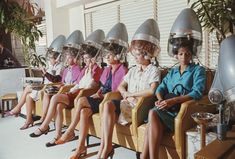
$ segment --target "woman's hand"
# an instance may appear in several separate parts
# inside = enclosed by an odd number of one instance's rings
[[[176,104],[174,98],[170,98],[170,99],[163,100],[159,100],[155,102],[155,106],[159,108],[160,109],[167,109]]]
[[[42,71],[43,75],[47,74],[46,73],[46,69],[41,65],[39,66],[41,71]]]
[[[132,97],[133,96],[132,93],[131,93],[127,91],[123,92],[122,93],[123,99],[127,99],[128,97]]]
[[[98,99],[96,98],[101,98],[101,99],[105,97],[103,95],[101,89],[99,89],[96,93],[91,96],[93,98]]]

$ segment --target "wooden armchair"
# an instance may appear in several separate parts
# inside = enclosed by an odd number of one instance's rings
[[[211,104],[210,103],[208,99],[207,94],[210,88],[214,76],[214,72],[208,70],[206,73],[207,80],[206,83],[206,89],[204,93],[205,94],[201,100],[195,101],[197,100],[191,100],[183,103],[182,102],[180,111],[175,119],[175,131],[174,133],[168,132],[164,133],[164,134],[161,145],[160,151],[159,158],[163,159],[168,158],[172,158],[176,159],[178,158],[185,159],[186,157],[186,131],[194,127],[196,124],[192,118],[191,119],[191,114],[195,113],[196,112],[208,112],[215,113],[216,111],[216,106]],[[136,151],[142,152],[143,148],[144,137],[147,124],[143,124],[139,126],[138,126],[137,130],[138,142],[138,150]],[[143,122],[143,120],[138,122]]]
[[[42,116],[42,104],[44,92],[46,87],[49,86],[55,86],[62,85],[62,83],[60,82],[58,83],[52,83],[44,85],[43,89],[40,92],[39,96],[39,100],[37,101],[36,102],[35,107],[36,105],[35,110],[35,114],[39,116]],[[69,125],[71,122],[71,109],[65,109],[63,110],[64,116],[64,120],[63,124],[65,125]],[[73,84],[71,85],[65,85],[61,87],[60,88],[58,92],[56,93],[58,94],[67,92],[75,85]]]
[[[142,124],[144,120],[148,113],[148,110],[152,108],[152,104],[155,100],[156,99],[152,96],[148,96],[150,97],[143,97],[139,98],[137,103],[135,107],[132,110],[132,123],[124,126],[120,124],[116,123],[114,129],[113,134],[113,138],[112,142],[121,146],[131,149],[135,151],[138,151],[138,141],[137,130],[138,126]],[[100,113],[93,114],[92,118],[90,122],[90,129],[89,134],[100,138],[101,136],[101,115],[100,115],[103,111],[103,107],[105,102],[109,100],[117,99],[121,100],[122,98],[121,94],[118,92],[111,92],[106,94],[102,102],[99,107],[100,111]]]
[[[75,102],[81,97],[85,96],[86,97],[90,96],[94,94],[98,91],[99,87],[94,87],[96,88],[82,89],[81,89],[79,93],[75,99],[74,102],[74,107],[75,105],[74,109],[73,107],[71,111],[72,113],[72,120],[76,114],[75,108],[76,109],[75,107],[76,107],[76,103]],[[79,124],[77,124],[76,129],[79,130]]]

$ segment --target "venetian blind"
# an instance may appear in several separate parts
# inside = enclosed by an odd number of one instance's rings
[[[185,8],[189,6],[185,0],[148,0],[122,0],[120,1],[97,6],[92,9],[87,9],[85,12],[86,32],[86,36],[90,33],[96,29],[103,29],[106,34],[110,30],[112,26],[118,22],[122,22],[126,25],[130,42],[133,35],[139,25],[149,18],[153,18],[157,20],[159,26],[160,32],[160,41],[161,51],[159,55],[158,59],[160,66],[165,67],[170,67],[174,65],[178,61],[173,58],[169,57],[167,50],[167,46],[169,35],[170,30],[174,21],[181,11]],[[201,52],[198,57],[201,64],[211,68],[214,68],[217,63],[219,46],[216,41],[214,34],[210,34],[203,28],[203,44]],[[131,65],[134,64],[133,58],[130,56],[128,56],[128,61]],[[196,62],[199,60],[195,60]]]
[[[38,25],[37,26],[38,30],[39,30],[41,31],[43,36],[39,38],[39,40],[35,42],[36,46],[36,53],[39,55],[45,55],[47,46],[46,30],[46,25],[45,21],[42,21],[42,23]]]

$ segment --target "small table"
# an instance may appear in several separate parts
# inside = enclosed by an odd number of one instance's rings
[[[234,159],[235,157],[235,131],[234,129],[232,130],[227,132],[226,139],[222,141],[221,141],[217,139],[212,142],[199,151],[194,155],[195,159],[230,159]]]
[[[12,102],[12,106],[16,106],[15,105],[17,102],[17,94],[15,93],[9,93],[7,94],[6,94],[0,97],[1,101],[2,99],[1,112],[3,118],[4,116],[4,114],[6,110],[10,110],[9,105],[10,107],[10,100]],[[6,103],[7,108],[5,111],[5,104]]]
[[[186,145],[187,143],[187,159],[194,159],[194,153],[195,153],[201,149],[201,135],[199,131],[195,128],[191,129],[186,132],[187,141]],[[206,133],[205,143],[206,145],[210,143],[216,139],[217,137],[216,133],[212,132],[207,132],[209,133]]]

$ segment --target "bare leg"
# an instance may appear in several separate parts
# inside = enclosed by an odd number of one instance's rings
[[[78,145],[74,154],[74,156],[80,156],[82,153],[86,151],[85,141],[88,133],[89,125],[88,126],[87,122],[91,116],[92,114],[92,112],[90,108],[83,108],[81,111],[80,129],[79,133],[80,132],[79,136]]]
[[[109,101],[104,104],[104,108],[102,116],[102,121],[103,131],[104,137],[103,135],[104,141],[104,148],[101,155],[101,158],[107,158],[108,154],[111,152],[112,148],[112,142],[113,130],[116,119],[116,114],[115,112],[116,108],[112,101]],[[104,131],[105,130],[107,131]]]
[[[57,104],[56,117],[55,123],[56,129],[56,134],[55,138],[58,139],[60,138],[62,133],[61,133],[63,122],[63,109],[66,108],[66,105],[62,103],[58,103],[60,104]]]
[[[97,156],[97,158],[101,158],[101,155],[104,148],[104,136],[103,123],[102,122],[104,121],[101,121],[101,141],[99,150]]]
[[[149,135],[148,137],[149,131],[149,122],[147,126],[147,128],[146,126],[144,141],[143,150],[141,154],[141,159],[149,159]]]
[[[30,86],[29,85],[26,87],[25,88],[20,99],[18,103],[15,107],[15,108],[10,111],[14,114],[15,113],[20,113],[22,107],[26,101],[26,98],[28,94],[32,92],[32,90]]]
[[[47,114],[50,102],[51,95],[49,95],[46,93],[43,94],[42,109],[42,115],[40,121],[43,122]]]
[[[158,159],[159,157],[159,153],[161,140],[163,135],[164,127],[160,120],[160,119],[157,114],[157,113],[152,110],[150,110],[149,115],[149,128],[148,135],[151,140],[149,140],[149,155],[150,159]]]
[[[35,104],[35,103],[32,98],[28,95],[27,94],[26,101],[26,123],[32,123],[33,122],[32,115]]]
[[[35,105],[35,103],[31,97],[30,98],[29,93],[26,98],[26,121],[24,125],[19,129],[23,130],[26,129],[33,125],[32,113]]]
[[[56,108],[58,103],[63,103],[67,105],[69,104],[69,100],[67,95],[63,94],[58,94],[54,95],[51,99],[47,115],[45,119],[39,128],[40,129],[38,129],[33,133],[38,134],[42,133],[40,132],[43,131],[47,130],[50,122],[55,115],[56,113]]]
[[[75,128],[80,120],[80,115],[81,109],[83,109],[85,107],[90,107],[90,106],[89,102],[88,102],[86,97],[83,97],[79,98],[75,105],[75,110],[76,108],[75,113],[76,111],[75,116],[72,121],[65,133],[64,133],[60,139],[60,140],[64,141],[63,142],[68,140],[68,136],[69,138],[73,132],[74,133]]]

